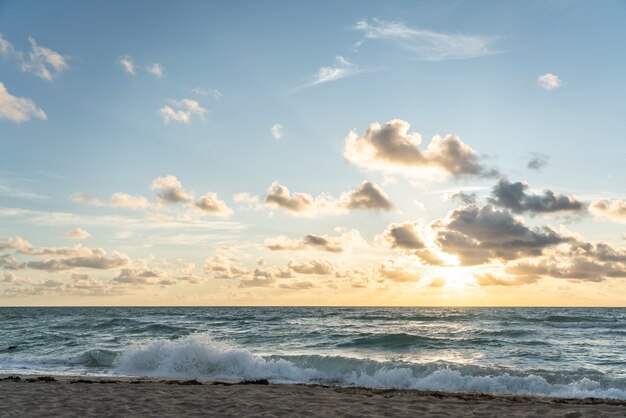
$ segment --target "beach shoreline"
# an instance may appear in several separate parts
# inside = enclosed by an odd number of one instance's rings
[[[127,416],[131,415],[152,416],[360,416],[432,416],[447,417],[470,416],[491,416],[528,417],[532,416],[561,417],[626,417],[626,401],[594,398],[563,398],[471,392],[426,391],[405,389],[382,389],[305,384],[277,384],[266,381],[223,381],[166,379],[139,377],[110,377],[79,375],[0,375],[0,416]]]

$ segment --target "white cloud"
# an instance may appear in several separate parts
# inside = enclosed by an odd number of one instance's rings
[[[223,94],[217,89],[212,89],[211,92],[212,97],[217,101],[221,100],[221,99],[223,96]]]
[[[626,200],[622,200],[616,199],[613,200],[605,199],[594,201],[590,206],[590,211],[595,215],[601,218],[612,220],[618,222],[626,223]]]
[[[143,209],[149,206],[147,198],[143,196],[139,195],[134,196],[126,193],[118,192],[112,195],[110,201],[111,206],[119,207],[123,207],[131,209]]]
[[[130,258],[126,255],[113,250],[110,257],[107,256],[106,251],[100,248],[88,248],[79,244],[72,248],[44,248],[32,254],[46,258],[40,261],[30,261],[25,264],[27,268],[52,272],[59,272],[81,268],[100,269],[104,270],[120,268],[124,267],[130,264]]]
[[[8,237],[1,241],[0,242],[0,251],[5,251],[9,250],[18,252],[23,253],[28,253],[33,250],[33,245],[29,242],[24,239],[20,236],[16,236],[14,237]]]
[[[0,183],[0,195],[14,198],[25,199],[47,199],[48,196],[43,195],[26,190],[9,186],[5,184]]]
[[[70,196],[71,200],[78,203],[83,203],[99,207],[120,207],[142,211],[146,220],[167,223],[171,222],[192,223],[198,221],[203,215],[208,214],[216,216],[227,217],[233,214],[233,210],[213,192],[209,192],[196,199],[194,193],[186,190],[176,176],[166,175],[154,179],[151,184],[151,188],[156,194],[156,203],[149,202],[147,198],[141,195],[132,195],[121,192],[114,193],[111,198],[103,200],[91,197],[88,193],[82,192],[75,193]],[[183,204],[183,210],[178,210],[177,204]]]
[[[223,96],[223,94],[217,89],[215,89],[207,90],[201,87],[196,87],[192,89],[192,93],[200,95],[205,96],[210,94],[213,98],[214,100],[219,101]]]
[[[189,123],[194,115],[204,121],[204,115],[208,110],[200,106],[199,102],[191,99],[183,99],[181,100],[171,100],[170,102],[173,106],[165,106],[159,109],[158,111],[166,124],[171,120],[182,123]]]
[[[17,281],[17,277],[14,273],[6,272],[3,275],[4,278],[0,282],[7,283],[14,283]]]
[[[8,92],[4,84],[0,81],[0,119],[6,119],[13,122],[18,123],[30,120],[31,117],[35,117],[44,120],[48,119],[45,112],[34,103],[31,99],[13,96]]]
[[[366,247],[368,246],[358,230],[352,230],[346,231],[339,236],[333,237],[334,236],[308,234],[299,239],[291,239],[283,235],[275,237],[268,238],[263,242],[267,250],[274,251],[320,251],[332,253],[341,253],[354,247]]]
[[[122,67],[124,71],[130,74],[135,75],[135,65],[131,57],[129,56],[124,56],[119,59],[119,63]]]
[[[208,95],[208,91],[205,89],[201,87],[196,87],[191,90],[194,94],[204,96]]]
[[[194,194],[185,190],[180,181],[174,176],[169,175],[156,178],[152,183],[151,188],[157,192],[157,202],[159,206],[169,205],[179,203],[184,203],[191,204],[194,199]],[[226,205],[215,192],[209,192],[196,200],[193,204],[196,208],[202,211],[216,216],[227,217],[233,214],[233,210]]]
[[[32,48],[25,59],[20,52],[21,60],[21,69],[26,72],[29,72],[39,77],[47,80],[51,80],[69,67],[64,56],[46,47],[39,46],[33,38],[28,38]]]
[[[355,64],[352,63],[343,57],[339,55],[335,57],[335,64],[332,66],[321,67],[313,76],[309,82],[292,90],[295,91],[306,88],[355,75],[364,71]]]
[[[456,177],[474,175],[474,176],[491,177],[497,174],[496,170],[487,167],[482,164],[481,159],[474,149],[462,142],[457,135],[448,135],[444,137],[437,135],[433,137],[430,144],[423,150],[418,149],[421,143],[421,135],[416,132],[409,132],[410,124],[404,120],[394,119],[383,125],[377,122],[370,124],[364,135],[360,136],[354,131],[349,132],[345,140],[344,155],[347,161],[368,170],[377,170],[387,174],[398,173],[414,178],[432,177],[438,174],[451,175]]]
[[[16,52],[12,44],[7,40],[0,33],[0,55],[6,58],[11,58],[14,54],[15,56]]]
[[[29,37],[29,41],[32,49],[27,53],[15,49],[13,45],[0,34],[0,56],[9,59],[15,59],[19,64],[22,71],[31,73],[39,77],[50,81],[64,71],[69,68],[66,57],[48,48],[38,45],[34,39]]]
[[[76,228],[65,233],[64,236],[68,238],[81,240],[84,239],[91,237],[91,234],[83,229],[79,228]]]
[[[171,215],[164,213],[147,213],[136,216],[102,215],[82,215],[66,212],[53,212],[16,208],[0,207],[0,218],[10,219],[12,223],[23,225],[50,226],[73,226],[79,224],[93,226],[109,226],[114,225],[123,230],[126,237],[133,231],[151,232],[160,230],[189,231],[196,233],[203,231],[220,231],[222,237],[226,237],[243,230],[246,226],[238,222],[214,221],[208,221],[202,215],[197,211]]]
[[[90,202],[90,198],[91,199],[89,194],[85,192],[77,192],[70,195],[70,199],[75,202]]]
[[[191,284],[199,284],[205,282],[206,280],[205,278],[197,275],[193,273],[188,273],[181,276],[177,277],[177,280]]]
[[[323,67],[318,70],[314,79],[310,85],[314,85],[336,80],[358,73],[358,68],[347,60],[341,56],[336,56],[335,61],[335,66],[331,67]]]
[[[334,268],[333,264],[325,260],[312,259],[305,262],[300,262],[290,261],[288,264],[288,268],[292,271],[299,274],[310,275],[326,275],[334,272],[335,268]]]
[[[389,280],[393,282],[401,283],[408,282],[419,282],[423,277],[421,273],[412,268],[402,265],[398,263],[393,260],[389,260],[386,264],[381,265],[379,268],[378,273],[382,279]]]
[[[361,46],[365,40],[386,40],[394,43],[421,59],[429,61],[437,61],[474,58],[489,55],[496,53],[490,46],[496,38],[476,35],[450,34],[412,28],[401,23],[374,19],[370,21],[365,20],[356,23],[351,29],[364,33],[364,38],[357,43],[357,48]]]
[[[207,259],[204,268],[204,272],[213,276],[213,278],[220,279],[234,279],[243,278],[251,274],[251,270],[236,264],[234,259],[220,255],[216,255]]]
[[[210,192],[199,198],[195,203],[195,206],[199,209],[205,212],[218,216],[227,217],[233,214],[233,210],[228,207],[225,202],[219,199],[216,193]]]
[[[157,202],[161,205],[166,205],[178,203],[186,203],[193,200],[193,195],[185,190],[179,180],[174,175],[166,175],[168,176],[159,177],[153,180],[151,187],[153,190],[157,191]]]
[[[235,202],[239,204],[246,209],[253,210],[259,210],[263,209],[263,205],[260,202],[260,197],[246,192],[236,193],[232,198]]]
[[[134,196],[126,193],[118,192],[114,193],[109,200],[93,199],[88,193],[82,192],[72,193],[70,197],[71,200],[78,203],[86,203],[95,206],[104,206],[121,207],[131,209],[145,209],[150,205],[146,197],[139,195]]]
[[[284,126],[279,123],[275,123],[271,128],[271,133],[274,138],[278,140],[280,140],[284,135]]]
[[[537,81],[539,85],[543,88],[547,90],[554,90],[560,88],[562,83],[560,79],[557,75],[551,73],[547,73],[538,77]]]
[[[156,63],[151,64],[146,66],[146,70],[151,74],[158,78],[162,78],[164,71],[164,69],[162,65],[157,63]]]
[[[380,187],[374,183],[365,181],[354,189],[343,193],[338,199],[325,193],[314,197],[307,193],[291,193],[287,187],[275,181],[266,192],[265,199],[265,204],[269,207],[282,209],[295,216],[305,216],[334,215],[345,214],[354,209],[378,211],[389,211],[394,207],[388,197]]]

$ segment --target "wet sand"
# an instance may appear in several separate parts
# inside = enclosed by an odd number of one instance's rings
[[[492,394],[334,387],[330,386],[270,384],[266,381],[246,382],[215,382],[191,380],[171,380],[74,376],[4,376],[0,377],[0,417],[80,416],[85,417],[116,416],[144,416],[178,417],[182,416],[251,417],[393,417],[397,416],[428,417],[567,417],[626,417],[626,401],[595,399],[571,399]]]

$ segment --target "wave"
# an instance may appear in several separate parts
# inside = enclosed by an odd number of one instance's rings
[[[518,328],[519,329],[512,329],[490,330],[481,330],[476,332],[477,335],[493,337],[520,337],[537,335],[539,333],[535,330]]]
[[[575,381],[564,376],[560,381],[549,381],[544,377],[534,374],[523,375],[472,366],[448,367],[440,363],[418,364],[395,361],[385,362],[339,356],[309,355],[289,356],[263,356],[225,342],[217,341],[205,334],[196,334],[176,340],[157,340],[130,347],[117,356],[113,362],[116,373],[121,374],[159,377],[198,378],[214,380],[243,380],[266,379],[279,383],[315,383],[382,388],[397,388],[429,390],[491,392],[563,397],[588,397],[626,399],[626,388],[609,387],[586,377]]]
[[[344,342],[337,344],[337,347],[355,347],[378,348],[396,349],[409,348],[418,346],[423,347],[430,347],[441,346],[450,341],[446,339],[409,334],[405,333],[398,333],[396,334],[378,334],[362,335],[349,341]]]
[[[93,349],[95,350],[90,350],[78,356],[71,359],[68,363],[74,364],[78,364],[82,365],[86,367],[112,367],[119,353],[115,351],[111,350],[101,349]]]
[[[450,322],[471,320],[474,317],[467,314],[456,314],[426,315],[409,315],[400,313],[399,315],[392,315],[388,313],[379,315],[373,314],[347,315],[343,317],[348,320],[367,321],[392,321],[390,320],[401,322],[407,321],[408,322],[433,322],[437,321]]]
[[[363,334],[346,342],[337,343],[335,347],[350,348],[383,349],[384,350],[402,350],[424,348],[449,348],[457,346],[470,346],[477,347],[489,345],[499,345],[503,342],[492,338],[475,337],[471,338],[455,338],[433,337],[404,333],[396,333],[394,334]]]
[[[547,322],[592,322],[596,323],[607,322],[616,322],[614,319],[610,318],[596,316],[582,315],[578,316],[574,315],[549,315],[544,318],[538,319],[536,320]]]

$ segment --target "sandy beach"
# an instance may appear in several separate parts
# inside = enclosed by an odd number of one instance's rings
[[[177,416],[264,417],[284,416],[299,417],[362,417],[393,416],[458,417],[462,416],[485,417],[507,416],[512,417],[626,417],[626,402],[600,399],[568,399],[467,393],[431,392],[422,391],[334,387],[327,386],[270,384],[266,381],[248,382],[214,382],[191,380],[166,380],[75,376],[2,376],[0,382],[0,417],[51,416]]]

